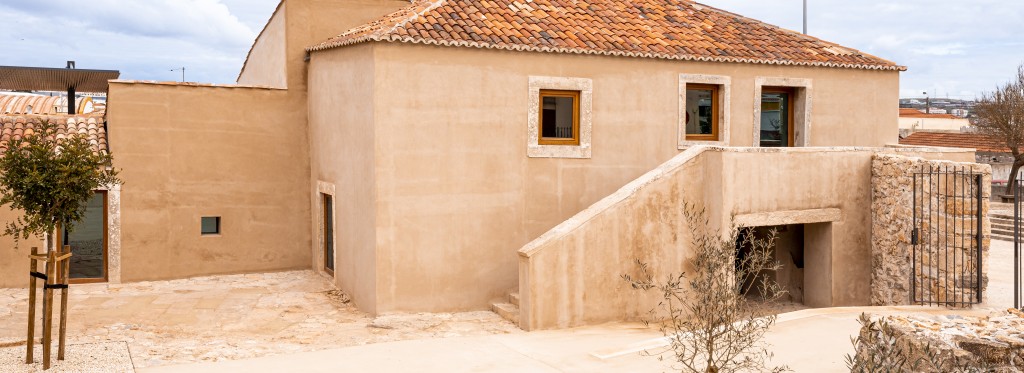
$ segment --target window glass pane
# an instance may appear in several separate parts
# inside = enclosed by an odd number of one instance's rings
[[[202,217],[201,222],[201,230],[202,234],[220,234],[220,217]]]
[[[82,220],[74,224],[72,232],[65,230],[65,245],[70,245],[72,252],[69,269],[70,277],[75,279],[88,278],[103,278],[105,269],[104,258],[104,239],[105,235],[104,216],[104,193],[96,193],[88,200],[85,213]]]
[[[688,89],[686,92],[686,134],[693,135],[710,135],[714,134],[713,103],[713,90],[703,89]]]
[[[549,96],[545,96],[542,101],[543,105],[542,112],[542,137],[549,138],[574,139],[573,129],[574,119],[574,98],[570,97]]]
[[[784,147],[789,146],[789,95],[785,93],[763,93],[761,100],[761,135],[760,146],[765,147]]]

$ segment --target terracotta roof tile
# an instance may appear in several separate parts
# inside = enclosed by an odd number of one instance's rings
[[[20,116],[0,115],[0,153],[6,151],[9,141],[33,133],[42,120],[47,120],[51,123],[59,123],[55,138],[60,139],[66,138],[70,134],[83,135],[93,146],[95,151],[105,153],[109,151],[106,131],[103,123],[105,118],[101,115],[78,115],[74,116],[64,115],[26,115]]]
[[[940,114],[924,113],[919,110],[910,108],[901,108],[900,111],[899,116],[905,118],[925,118],[948,119],[962,119],[958,117],[950,114]]]
[[[981,134],[959,133],[925,132],[914,132],[907,137],[899,140],[900,145],[928,146],[937,147],[964,148],[973,148],[980,152],[1005,153],[1011,152],[1007,147],[996,139]]]
[[[851,49],[687,0],[491,0],[416,0],[412,5],[308,48],[307,51],[316,51],[371,41],[399,42],[512,50],[603,55],[705,61],[818,66],[886,70],[906,70],[892,62]]]

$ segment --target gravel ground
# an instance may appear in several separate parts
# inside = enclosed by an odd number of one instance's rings
[[[109,372],[114,373],[135,371],[129,352],[127,343],[121,342],[108,342],[104,343],[75,344],[66,346],[66,359],[62,361],[56,359],[57,346],[54,345],[51,360],[51,366],[47,373],[70,372]],[[24,364],[25,352],[25,346],[0,348],[0,373],[43,372],[41,346],[37,345],[34,353],[35,363],[30,365]]]

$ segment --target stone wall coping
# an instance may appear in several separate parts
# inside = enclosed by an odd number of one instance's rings
[[[615,192],[602,199],[551,229],[525,245],[517,252],[521,257],[529,258],[539,253],[545,245],[569,234],[607,210],[625,201],[645,186],[672,175],[674,171],[688,163],[693,159],[707,151],[738,153],[796,153],[800,154],[846,152],[852,153],[861,152],[883,153],[892,152],[943,153],[952,153],[967,152],[961,149],[941,148],[927,148],[917,147],[913,148],[875,147],[803,147],[781,148],[743,147],[733,147],[702,145],[696,145],[690,147],[666,162],[627,184]]]
[[[225,84],[204,83],[192,82],[161,81],[144,80],[110,80],[109,84],[139,85],[175,86],[213,88],[230,88],[253,89],[263,90],[284,91],[288,90],[285,88],[275,87],[260,85]]]
[[[836,222],[842,220],[842,211],[837,208],[824,208],[822,209],[795,210],[744,214],[735,216],[733,220],[734,225],[738,227],[753,227],[819,223]]]

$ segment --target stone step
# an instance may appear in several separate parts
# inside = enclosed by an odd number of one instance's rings
[[[1011,233],[1014,229],[1014,225],[1000,224],[993,223],[991,227],[994,230],[1010,231]]]
[[[1008,236],[1000,235],[993,234],[992,236],[991,234],[991,239],[995,240],[1013,242],[1013,238],[1012,236]]]
[[[1012,229],[998,229],[994,227],[991,231],[992,234],[995,235],[997,234],[1002,235],[1013,237],[1014,233]]]
[[[520,312],[518,306],[514,305],[510,303],[504,303],[500,301],[493,301],[491,304],[492,311],[507,320],[518,326],[519,324],[519,316]]]
[[[514,305],[518,308],[520,305],[520,297],[518,292],[513,292],[509,293],[509,302]]]
[[[1012,214],[1011,215],[999,214],[990,214],[989,217],[994,220],[1005,220],[1012,221],[1014,218]]]

